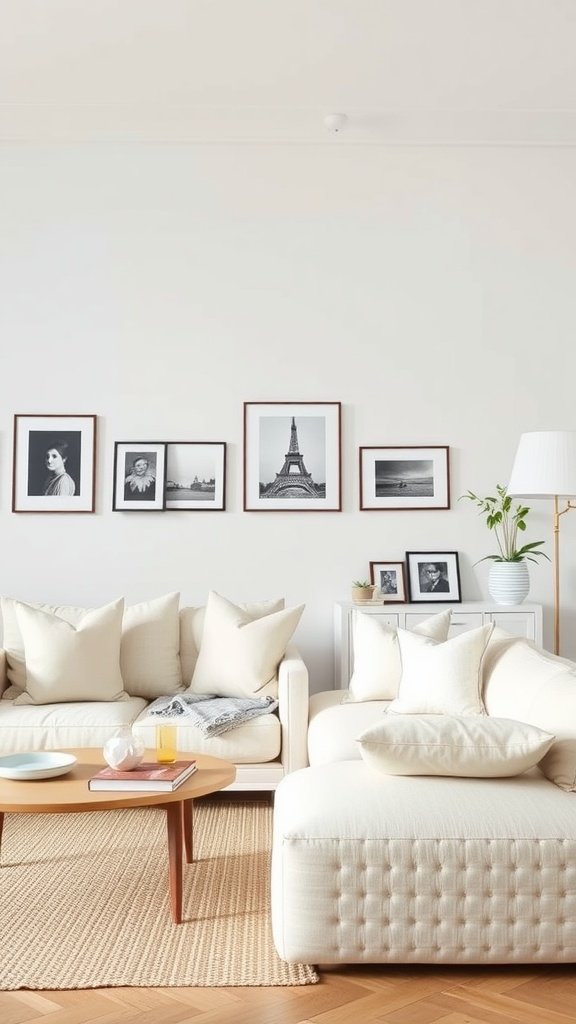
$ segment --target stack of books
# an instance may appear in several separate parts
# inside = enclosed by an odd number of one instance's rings
[[[161,765],[155,762],[143,762],[135,769],[128,771],[120,771],[107,767],[103,768],[87,782],[89,789],[94,791],[113,790],[138,791],[173,791],[185,782],[197,769],[196,760],[179,760],[167,765]]]

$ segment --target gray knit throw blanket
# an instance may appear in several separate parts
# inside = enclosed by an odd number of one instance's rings
[[[147,710],[150,714],[165,718],[181,716],[189,720],[191,724],[199,728],[203,734],[208,737],[222,734],[257,716],[274,712],[278,706],[278,700],[270,696],[263,698],[223,697],[189,693],[156,698]]]

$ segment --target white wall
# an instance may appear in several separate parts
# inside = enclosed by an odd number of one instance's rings
[[[348,596],[350,579],[368,574],[368,561],[402,559],[407,549],[459,550],[464,599],[486,597],[487,564],[472,566],[494,546],[472,507],[456,499],[467,488],[486,493],[507,479],[520,432],[532,429],[575,429],[576,307],[574,239],[576,235],[576,152],[573,148],[385,147],[374,145],[93,145],[4,147],[0,152],[1,351],[0,478],[1,592],[30,601],[100,603],[124,594],[130,603],[178,588],[185,603],[203,603],[210,587],[237,601],[284,594],[288,604],[307,603],[296,638],[310,666],[313,691],[332,684],[332,603]],[[247,401],[341,401],[343,405],[343,511],[339,513],[246,513],[242,511],[242,402]],[[11,509],[12,415],[32,413],[98,413],[97,510],[95,515],[12,514]],[[111,512],[113,448],[115,440],[215,440],[228,442],[228,510],[223,513],[125,513]],[[448,444],[451,449],[452,507],[449,511],[363,512],[358,511],[358,446]],[[576,514],[562,518],[563,654],[576,657]],[[544,602],[546,641],[551,646],[551,567],[531,566],[531,600]],[[551,539],[551,508],[542,501],[534,505],[527,539]]]

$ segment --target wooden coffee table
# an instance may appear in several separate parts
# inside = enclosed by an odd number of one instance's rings
[[[198,770],[174,792],[128,791],[89,791],[87,782],[105,763],[100,748],[80,748],[60,751],[76,756],[78,762],[68,774],[57,778],[31,781],[17,781],[0,779],[0,843],[5,813],[70,813],[140,807],[157,807],[166,811],[168,847],[170,901],[172,918],[175,923],[182,922],[182,895],[183,847],[187,864],[193,861],[193,799],[220,791],[235,780],[236,770],[233,764],[218,758],[200,754],[187,755],[197,760]],[[155,761],[155,752],[147,750],[143,758],[148,761]]]

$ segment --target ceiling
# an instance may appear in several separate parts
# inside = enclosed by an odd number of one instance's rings
[[[0,0],[0,140],[254,141],[408,143],[576,143],[576,0]],[[325,127],[323,118],[333,111],[347,114],[347,127],[336,136]]]

